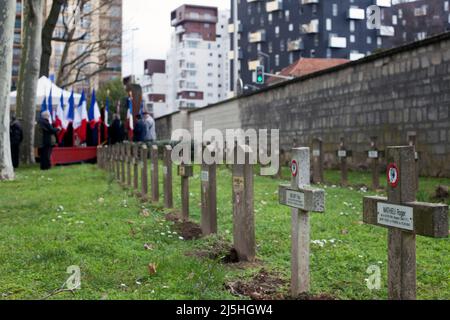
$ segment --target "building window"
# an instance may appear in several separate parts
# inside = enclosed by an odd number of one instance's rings
[[[355,32],[355,22],[354,20],[350,20],[350,32]]]
[[[332,20],[330,19],[326,19],[326,29],[327,31],[331,31],[332,29]]]
[[[276,67],[279,67],[280,63],[280,57],[277,53],[277,55],[275,55],[275,63]]]
[[[338,15],[338,4],[333,4],[332,8],[333,14],[333,16],[337,17]]]

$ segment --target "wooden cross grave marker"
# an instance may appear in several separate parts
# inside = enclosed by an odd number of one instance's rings
[[[236,145],[234,155],[235,159],[232,170],[233,210],[233,234],[234,248],[237,253],[239,261],[254,262],[256,255],[255,219],[254,214],[254,205],[253,166],[250,162],[250,153],[253,152],[247,145]],[[237,154],[240,152],[245,153],[245,160],[243,164],[237,164]]]
[[[164,207],[167,209],[171,209],[173,208],[173,204],[172,181],[172,160],[171,156],[172,152],[172,148],[170,145],[166,145],[164,149],[164,156],[163,173],[164,179],[163,177],[164,193]]]
[[[324,183],[324,177],[323,166],[324,160],[323,147],[323,143],[321,139],[314,139],[313,144],[312,154],[313,156],[313,183],[316,184]]]
[[[119,149],[120,147],[120,153],[121,171],[121,185],[124,186],[125,186],[126,176],[125,166],[126,156],[126,147],[124,144],[120,144]]]
[[[347,159],[348,157],[352,157],[352,151],[346,149],[345,140],[346,139],[342,138],[339,146],[339,150],[337,152],[337,156],[339,160],[340,158],[341,176],[341,185],[343,186],[347,186],[348,184],[348,170]]]
[[[142,163],[141,172],[141,197],[143,201],[147,201],[148,191],[148,148],[146,144],[141,145],[141,165]]]
[[[416,202],[415,177],[415,152],[412,146],[405,147],[391,147],[387,149],[387,157],[388,167],[387,171],[388,185],[388,198],[380,197],[365,197],[363,205],[363,219],[364,223],[388,228],[388,288],[390,300],[416,300],[416,235],[434,238],[448,238],[448,206],[446,205]]]
[[[151,152],[151,185],[152,201],[156,203],[159,202],[159,174],[158,155],[159,157],[158,150],[158,146],[156,145],[152,145]]]
[[[217,164],[206,164],[204,160],[201,167],[201,205],[201,227],[203,235],[206,236],[217,233],[217,197],[216,176]],[[209,144],[206,148],[213,148]],[[217,152],[216,148],[213,152]],[[210,155],[213,155],[212,151]]]
[[[370,148],[368,152],[367,151],[368,159],[369,159],[371,163],[372,177],[372,187],[375,191],[376,190],[380,189],[380,172],[379,168],[380,160],[384,156],[384,152],[379,150],[377,144],[378,137],[373,136],[375,137],[371,137]]]
[[[279,200],[281,204],[292,208],[292,236],[291,285],[291,291],[292,297],[297,297],[302,294],[310,291],[310,229],[309,212],[324,212],[325,208],[325,194],[324,190],[314,188],[310,187],[310,148],[296,148],[292,150],[292,161],[291,166],[292,178],[291,185],[280,185],[279,190]]]
[[[185,164],[182,162],[178,167],[178,174],[181,178],[181,198],[182,208],[181,215],[182,221],[188,221],[189,219],[189,178],[193,176],[193,166],[191,165]]]

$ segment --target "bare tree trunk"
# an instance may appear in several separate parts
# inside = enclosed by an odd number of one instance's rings
[[[69,55],[69,51],[72,43],[73,42],[69,41],[65,43],[60,62],[60,64],[58,72],[56,79],[56,85],[60,87],[64,87],[63,86],[67,79],[66,80],[66,75],[64,71],[67,60]],[[68,39],[72,39],[75,33],[76,29],[76,27],[75,27],[69,32],[68,37]],[[67,77],[69,76],[68,74]]]
[[[50,61],[51,56],[52,52],[52,42],[53,34],[57,24],[61,11],[62,7],[66,0],[53,0],[51,9],[49,15],[46,20],[42,31],[42,53],[40,69],[40,76],[44,76],[49,77]]]
[[[13,44],[14,30],[15,9],[16,1],[14,0],[2,0],[0,3],[0,180],[10,180],[14,179],[14,173],[11,156],[9,129],[10,119],[10,100],[9,96],[10,92],[11,80]]]
[[[19,114],[23,119],[24,141],[22,145],[22,156],[25,163],[31,164],[35,162],[34,149],[34,139],[36,116],[36,108],[37,102],[36,98],[37,90],[37,85],[39,77],[41,53],[42,53],[41,41],[43,21],[43,14],[44,0],[28,0],[24,2],[23,41],[22,61],[17,96],[18,96],[17,107]]]

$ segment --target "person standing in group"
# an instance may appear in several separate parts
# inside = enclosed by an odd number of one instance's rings
[[[150,113],[146,112],[144,112],[144,120],[146,128],[146,135],[144,139],[145,142],[148,143],[153,143],[157,140],[156,131],[156,124]]]
[[[116,113],[113,117],[113,121],[109,129],[110,144],[112,145],[123,142],[124,136],[124,132],[123,125],[120,118],[120,115]]]
[[[147,133],[147,127],[145,122],[140,114],[136,116],[137,119],[136,126],[134,129],[134,136],[133,138],[134,142],[145,142],[145,140]]]
[[[20,168],[19,167],[19,162],[20,146],[23,140],[23,131],[19,121],[17,120],[15,116],[12,116],[10,126],[10,141],[11,151],[12,161],[14,169]]]
[[[41,118],[39,121],[40,130],[42,131],[42,143],[40,155],[40,166],[41,170],[49,170],[51,167],[51,156],[53,147],[57,144],[57,139],[56,135],[60,129],[54,128],[50,122],[50,114],[47,110],[41,113]]]

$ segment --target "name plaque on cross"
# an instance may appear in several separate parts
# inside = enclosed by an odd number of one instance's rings
[[[286,195],[286,205],[290,207],[299,209],[304,210],[305,208],[305,194],[301,192],[291,191],[293,190],[287,190]]]
[[[378,219],[378,224],[391,227],[395,227],[401,229],[412,231],[414,230],[413,208],[404,206],[395,205],[387,203],[377,203]]]
[[[338,157],[343,158],[347,157],[347,151],[345,150],[339,150],[338,153]]]
[[[371,159],[377,159],[379,158],[379,154],[378,151],[374,150],[368,152],[368,157]]]
[[[209,172],[207,171],[202,171],[201,174],[201,181],[204,182],[208,182],[209,180]]]

